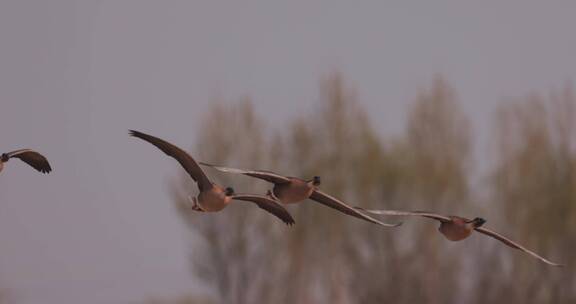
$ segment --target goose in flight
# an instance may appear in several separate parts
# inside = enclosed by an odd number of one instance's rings
[[[532,256],[549,265],[556,266],[565,266],[550,261],[532,251],[513,241],[493,231],[483,227],[483,225],[486,221],[485,219],[477,217],[471,220],[469,219],[457,216],[446,216],[424,211],[406,211],[384,210],[369,210],[358,207],[356,209],[373,214],[399,216],[417,216],[429,218],[436,220],[440,222],[440,226],[438,230],[450,241],[460,241],[470,236],[473,231],[476,231],[496,239],[502,242],[512,248],[520,250]]]
[[[169,156],[177,160],[180,164],[197,184],[200,192],[197,197],[192,198],[193,205],[192,209],[196,211],[205,212],[216,212],[223,209],[234,200],[238,200],[251,202],[280,219],[285,223],[292,226],[295,222],[293,218],[283,206],[269,197],[261,195],[247,194],[236,194],[232,187],[225,188],[212,182],[202,170],[191,156],[183,150],[161,139],[138,131],[130,130],[130,135],[146,141],[155,146]]]
[[[247,170],[218,166],[206,163],[200,162],[201,165],[211,167],[219,171],[228,173],[241,174],[256,178],[261,179],[274,184],[272,191],[267,192],[269,196],[285,204],[290,204],[302,202],[308,198],[346,214],[372,223],[387,227],[397,227],[403,223],[390,224],[377,220],[358,211],[341,201],[321,191],[317,188],[320,184],[321,180],[319,176],[315,176],[309,180],[305,180],[298,178],[285,176],[268,171],[258,170]]]
[[[26,163],[38,171],[42,173],[48,173],[52,171],[52,169],[49,163],[45,157],[39,153],[33,150],[29,149],[21,149],[10,152],[1,154],[0,159],[0,172],[4,168],[4,163],[8,162],[12,158],[17,158]]]

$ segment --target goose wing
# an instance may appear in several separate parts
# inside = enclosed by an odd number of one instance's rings
[[[423,211],[408,211],[386,210],[372,210],[366,209],[359,207],[354,207],[357,209],[362,210],[369,213],[382,215],[403,216],[420,216],[434,219],[443,222],[448,222],[452,220],[449,217],[429,212]]]
[[[29,165],[38,171],[44,173],[48,173],[52,171],[52,169],[48,161],[44,156],[37,152],[33,150],[29,149],[22,149],[14,151],[7,153],[9,158],[17,158],[21,160]]]
[[[272,214],[281,220],[288,225],[293,225],[295,222],[290,213],[280,204],[276,201],[268,197],[262,195],[248,194],[236,194],[231,197],[235,200],[239,200],[251,202],[255,203],[259,207]]]
[[[130,135],[139,138],[148,142],[160,149],[161,151],[177,160],[186,171],[198,185],[201,192],[212,188],[213,184],[193,158],[183,150],[161,139],[138,131],[130,130]]]
[[[291,182],[289,178],[269,171],[259,170],[248,170],[233,168],[226,167],[214,165],[202,162],[200,162],[201,165],[210,167],[222,172],[237,174],[241,174],[261,179],[269,182],[275,184],[279,184]]]
[[[403,223],[390,224],[382,222],[367,215],[363,214],[352,207],[337,199],[333,197],[318,190],[314,190],[309,198],[317,202],[337,210],[348,215],[373,223],[383,226],[388,227],[396,227],[401,225]]]
[[[548,260],[532,251],[527,249],[519,244],[495,232],[483,227],[479,227],[474,229],[479,232],[494,238],[513,248],[518,249],[524,252],[529,254],[534,257],[549,265],[556,266],[563,266],[565,265],[555,263]]]

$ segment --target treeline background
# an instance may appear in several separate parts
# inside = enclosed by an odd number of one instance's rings
[[[196,143],[190,150],[198,160],[242,168],[266,169],[288,175],[309,178],[314,175],[322,176],[322,189],[354,205],[372,208],[434,211],[438,213],[487,218],[487,226],[554,260],[568,265],[562,269],[550,267],[491,238],[475,234],[463,242],[450,242],[436,231],[438,224],[431,220],[415,218],[385,218],[390,222],[403,220],[405,225],[395,229],[382,228],[345,215],[311,201],[288,207],[298,223],[290,228],[258,209],[238,203],[217,214],[198,214],[190,211],[187,198],[196,187],[184,173],[173,179],[169,191],[183,221],[190,231],[190,271],[202,284],[203,294],[194,293],[179,299],[149,299],[148,303],[418,303],[576,303],[575,264],[576,223],[576,99],[570,86],[548,92],[528,94],[501,102],[492,117],[485,146],[477,147],[477,134],[462,107],[456,90],[438,76],[411,101],[402,133],[390,136],[374,128],[370,116],[358,100],[355,90],[340,73],[335,73],[321,80],[320,97],[313,110],[287,124],[277,124],[258,114],[249,98],[214,104],[195,133]],[[264,193],[271,185],[248,177],[227,175],[206,169],[220,183],[234,186],[238,192]]]

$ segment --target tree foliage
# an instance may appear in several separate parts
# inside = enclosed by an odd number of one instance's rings
[[[419,93],[409,110],[403,134],[382,139],[353,91],[339,73],[322,80],[317,108],[283,126],[271,126],[259,116],[248,98],[232,104],[215,103],[198,130],[194,156],[200,160],[234,167],[271,170],[282,174],[307,178],[320,174],[323,190],[353,205],[375,208],[436,211],[440,213],[488,217],[490,225],[546,255],[565,262],[573,261],[572,246],[575,240],[576,216],[575,101],[569,89],[546,99],[534,96],[503,106],[497,113],[495,122],[498,161],[489,180],[490,202],[481,201],[470,187],[474,171],[471,154],[474,140],[470,122],[462,110],[456,92],[440,76]],[[174,182],[172,194],[183,218],[190,229],[192,239],[191,256],[193,273],[211,289],[215,303],[516,303],[569,302],[575,300],[573,272],[547,268],[530,258],[488,238],[479,236],[457,243],[448,242],[436,230],[438,224],[430,220],[406,218],[404,226],[396,229],[387,229],[350,217],[311,201],[287,207],[296,220],[296,225],[290,228],[257,208],[239,202],[216,214],[197,214],[189,210],[187,198],[194,186],[186,175]],[[244,176],[230,176],[206,169],[220,183],[234,186],[238,192],[264,193],[272,185]]]

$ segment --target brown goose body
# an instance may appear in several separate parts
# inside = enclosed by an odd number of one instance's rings
[[[219,211],[223,209],[232,201],[232,197],[226,195],[225,189],[218,185],[214,185],[210,190],[200,192],[197,197],[197,203],[200,207],[202,211],[211,212],[215,212]]]
[[[465,239],[471,235],[474,230],[474,223],[469,220],[460,217],[454,216],[448,216],[452,221],[442,222],[441,221],[440,226],[438,229],[448,240],[453,241],[459,241]]]
[[[292,204],[301,202],[309,198],[312,193],[314,192],[315,188],[312,182],[308,182],[304,180],[297,178],[290,177],[290,182],[285,183],[275,184],[272,191],[275,197],[283,203],[286,204]]]

